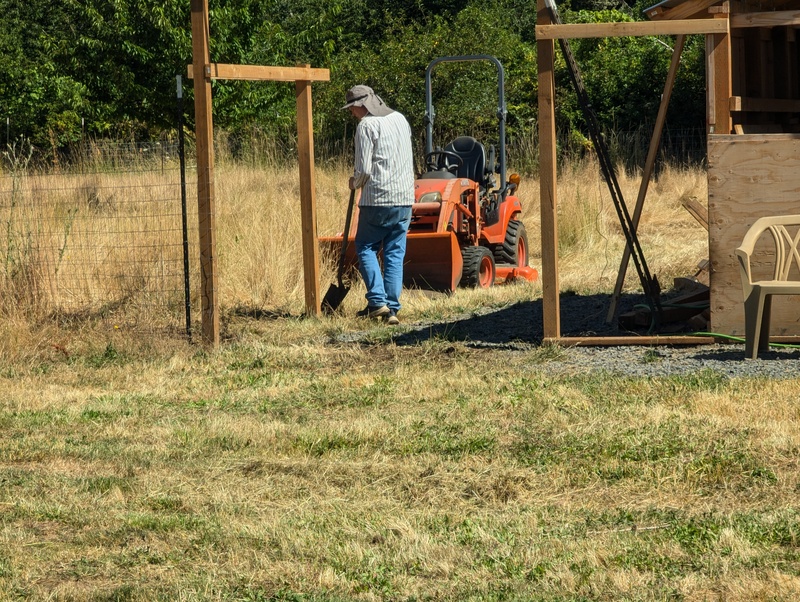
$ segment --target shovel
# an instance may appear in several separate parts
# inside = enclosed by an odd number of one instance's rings
[[[343,283],[343,274],[352,214],[355,196],[355,190],[351,190],[348,206],[339,261],[337,277],[337,284],[332,284],[326,293],[321,304],[322,311],[327,314],[335,312],[339,307],[351,288]]]

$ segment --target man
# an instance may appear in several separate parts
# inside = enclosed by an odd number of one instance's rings
[[[400,300],[403,277],[403,264],[406,247],[406,237],[411,217],[411,206],[414,202],[414,179],[411,134],[410,126],[404,116],[388,107],[367,85],[357,85],[348,90],[344,107],[359,121],[355,137],[355,163],[353,176],[348,180],[351,191],[361,188],[358,225],[355,240],[355,246],[359,261],[359,269],[367,289],[367,307],[358,315],[378,319],[385,319],[390,325],[400,324],[397,315],[401,307]],[[383,273],[378,258],[378,253],[383,250]]]

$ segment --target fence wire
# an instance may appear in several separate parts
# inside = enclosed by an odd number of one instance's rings
[[[92,143],[70,158],[68,164],[44,171],[31,169],[27,163],[30,155],[10,148],[0,180],[0,289],[2,296],[0,309],[7,315],[20,314],[36,318],[53,316],[105,323],[109,328],[186,333],[186,311],[182,198],[178,143],[141,146],[126,144]],[[187,198],[197,194],[193,167],[187,169]],[[188,203],[189,232],[196,232],[196,204]]]

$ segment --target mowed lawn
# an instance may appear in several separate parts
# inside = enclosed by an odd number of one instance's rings
[[[358,282],[343,303],[345,317],[301,320],[303,304],[296,169],[221,165],[217,173],[220,285],[224,313],[222,346],[214,351],[157,334],[59,325],[30,311],[4,289],[0,326],[0,601],[408,601],[521,600],[562,601],[794,601],[800,599],[800,426],[800,382],[731,378],[709,371],[663,378],[623,378],[602,374],[568,374],[553,369],[562,349],[529,346],[516,351],[470,347],[445,327],[443,335],[405,347],[392,341],[392,330],[352,318],[365,302]],[[561,290],[590,294],[612,291],[624,244],[595,165],[565,167],[558,192]],[[666,287],[674,277],[692,275],[707,254],[707,232],[682,208],[683,201],[707,198],[704,172],[666,168],[654,184],[638,231],[652,270]],[[538,284],[459,292],[448,298],[405,294],[402,321],[450,322],[465,312],[539,299],[542,286]],[[340,231],[347,199],[347,171],[342,167],[318,172],[320,236]],[[537,181],[525,179],[520,189],[534,266],[541,268]],[[639,178],[622,174],[627,198],[636,198]],[[329,267],[320,275],[323,292],[334,279]],[[631,268],[625,290],[640,287]]]
[[[798,468],[800,385],[797,381],[731,380],[712,372],[654,379],[555,374],[549,367],[559,350],[504,351],[477,349],[441,337],[408,347],[392,344],[387,328],[346,319],[316,321],[291,318],[240,322],[216,353],[180,343],[90,337],[82,343],[32,331],[18,340],[36,351],[3,359],[0,384],[0,600],[144,601],[389,600],[726,600],[797,600],[800,595],[800,472]],[[373,330],[362,343],[335,343],[334,334],[365,327]]]

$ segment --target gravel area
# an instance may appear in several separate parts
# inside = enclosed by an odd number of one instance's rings
[[[530,369],[566,374],[602,372],[633,376],[660,376],[711,371],[723,377],[800,378],[800,348],[773,348],[759,355],[759,359],[744,361],[744,344],[728,343],[698,346],[650,346],[566,347],[549,354],[539,354]],[[542,301],[537,300],[517,304],[499,309],[485,309],[447,322],[404,324],[393,340],[399,345],[413,345],[434,337],[460,342],[473,347],[506,350],[510,352],[532,351],[541,347],[543,336]],[[605,319],[609,304],[609,295],[566,295],[561,298],[562,336],[583,336],[645,334],[619,331],[616,325],[606,324]],[[623,295],[620,300],[619,311],[623,312],[644,301],[640,295]],[[350,340],[358,338],[351,333]]]

